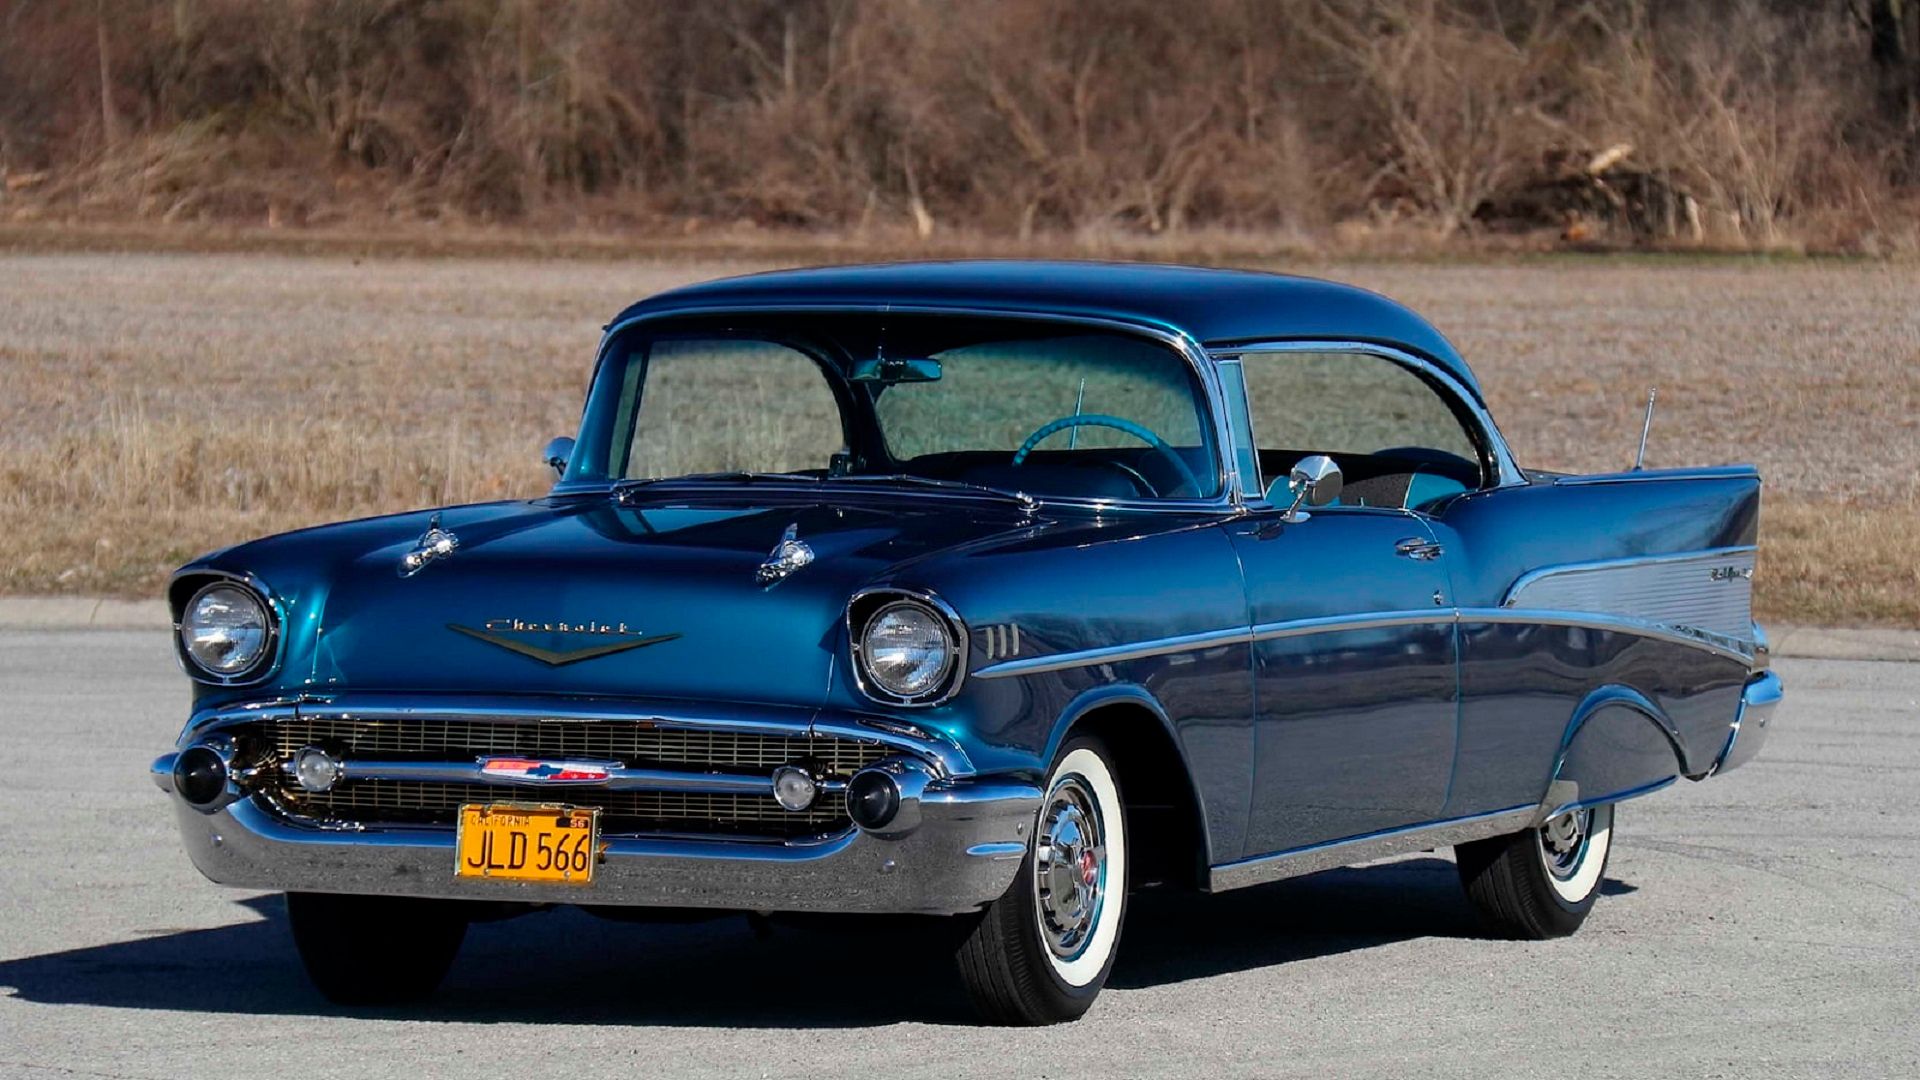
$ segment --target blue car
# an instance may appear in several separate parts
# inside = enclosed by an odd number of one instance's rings
[[[956,920],[958,975],[983,1018],[998,1023],[1054,1023],[1084,1014],[1112,971],[1131,892],[1146,885],[1221,891],[1415,850],[1453,846],[1465,890],[1493,935],[1538,939],[1573,933],[1600,893],[1619,803],[1736,767],[1757,753],[1782,690],[1750,610],[1761,482],[1751,466],[1562,475],[1520,468],[1494,424],[1476,377],[1441,333],[1396,302],[1345,285],[1265,274],[1139,265],[959,262],[799,270],[709,282],[641,300],[606,328],[578,432],[544,451],[559,478],[545,497],[352,521],[239,544],[183,566],[167,589],[195,705],[174,750],[153,763],[194,864],[215,883],[285,892],[293,939],[318,990],[340,1003],[415,999],[439,985],[470,922],[561,903],[631,919],[731,912],[917,913]]]

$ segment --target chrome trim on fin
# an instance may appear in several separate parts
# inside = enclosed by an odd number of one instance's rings
[[[1516,579],[1503,598],[1502,607],[1591,612],[1664,626],[1684,627],[1736,641],[1751,632],[1751,585],[1757,548],[1747,545],[1686,552],[1647,555],[1537,567]]]

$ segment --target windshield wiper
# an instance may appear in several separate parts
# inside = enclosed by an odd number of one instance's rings
[[[627,479],[616,483],[612,489],[615,500],[623,500],[631,493],[648,487],[686,482],[754,483],[771,482],[817,485],[820,481],[819,477],[801,474],[736,470],[669,476]]]
[[[1039,503],[1033,497],[1022,492],[962,481],[901,473],[888,474],[851,474],[828,478],[829,483],[862,483],[908,485],[956,491],[1014,501],[1027,510],[1037,509]]]

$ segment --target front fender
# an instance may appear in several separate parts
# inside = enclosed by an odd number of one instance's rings
[[[1057,757],[1060,748],[1078,724],[1099,711],[1115,707],[1143,712],[1151,717],[1165,743],[1172,748],[1174,760],[1165,764],[1179,769],[1178,787],[1195,808],[1203,851],[1210,856],[1214,852],[1212,816],[1217,813],[1245,815],[1246,807],[1216,806],[1202,799],[1194,781],[1195,774],[1182,741],[1164,706],[1148,689],[1136,683],[1122,682],[1091,687],[1076,695],[1061,712],[1048,734],[1042,759],[1042,771]]]

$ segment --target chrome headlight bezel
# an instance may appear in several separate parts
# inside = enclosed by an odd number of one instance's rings
[[[229,574],[196,574],[188,582],[193,588],[176,612],[173,624],[173,637],[177,657],[185,672],[197,681],[213,685],[228,686],[245,685],[260,681],[269,675],[278,662],[282,636],[280,613],[265,589],[249,579]],[[257,653],[246,664],[227,671],[218,670],[203,663],[194,655],[187,642],[186,631],[194,609],[208,593],[222,589],[234,591],[258,610],[265,635]]]
[[[966,675],[968,641],[964,623],[950,606],[932,594],[897,588],[866,589],[855,595],[847,607],[847,626],[855,684],[863,695],[876,702],[890,706],[929,707],[945,703],[957,693]],[[945,637],[947,654],[938,677],[923,691],[905,694],[888,687],[870,667],[866,633],[884,613],[906,607],[928,615]]]

